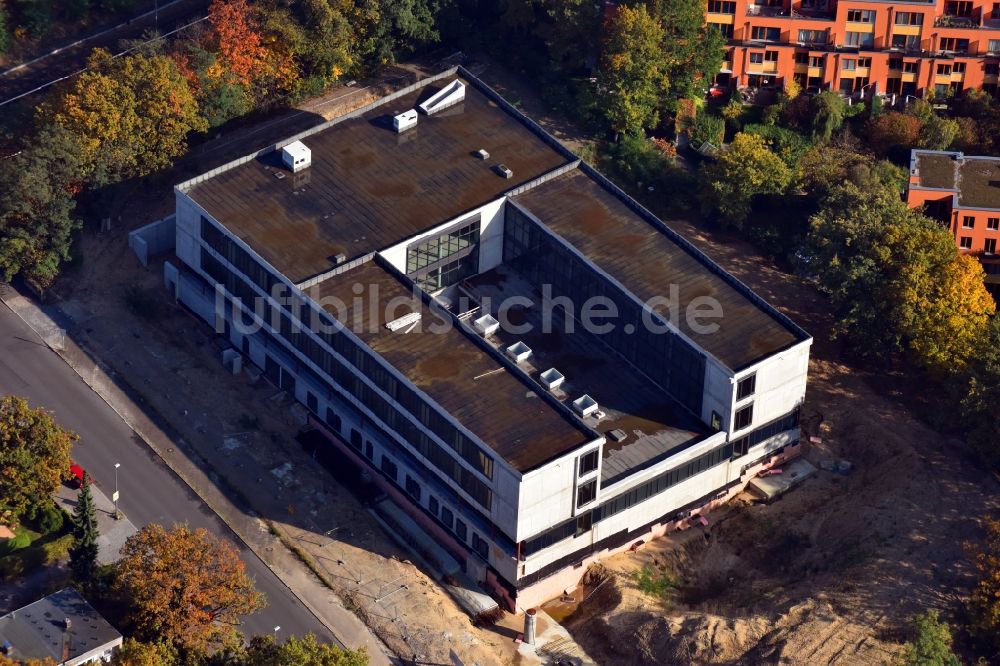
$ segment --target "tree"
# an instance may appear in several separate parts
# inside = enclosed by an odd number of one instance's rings
[[[812,98],[811,104],[812,118],[812,135],[814,140],[823,141],[828,141],[836,130],[840,128],[845,118],[846,110],[844,100],[836,93],[832,91],[825,91]]]
[[[982,284],[982,269],[958,254],[949,231],[917,211],[907,207],[894,187],[872,181],[861,186],[848,182],[833,189],[810,221],[810,232],[803,252],[805,269],[830,296],[838,315],[837,333],[849,335],[859,355],[882,359],[907,350],[916,362],[938,373],[952,372],[966,365],[996,306]]]
[[[720,31],[704,21],[705,6],[703,0],[652,0],[652,14],[658,18],[665,29],[665,38],[661,47],[667,64],[666,70],[668,109],[673,111],[677,99],[701,99],[708,84],[718,73],[724,58],[725,39]]]
[[[254,580],[246,574],[244,564],[232,543],[213,536],[203,528],[192,530],[183,525],[176,525],[169,531],[159,525],[149,524],[125,541],[117,567],[116,586],[134,605],[132,618],[140,634],[160,639],[188,653],[203,654],[213,645],[231,638],[241,616],[255,612],[266,605],[263,594],[254,589]]]
[[[265,51],[261,44],[261,36],[257,28],[256,18],[246,0],[213,0],[209,8],[208,17],[215,33],[219,65],[234,76],[238,82],[249,85],[259,73],[264,61]]]
[[[948,623],[940,621],[937,610],[930,610],[915,617],[914,624],[916,635],[914,641],[906,644],[901,660],[901,666],[961,666],[961,662],[952,650],[952,636]]]
[[[10,30],[9,19],[7,11],[2,0],[0,0],[0,55],[4,54],[9,47],[10,41]]]
[[[44,288],[56,278],[61,261],[69,260],[72,234],[81,225],[73,214],[75,203],[73,197],[82,187],[85,171],[81,157],[82,149],[79,141],[68,129],[53,125],[44,127],[30,144],[10,161],[10,169],[0,170],[0,274],[6,281],[21,273]]]
[[[986,532],[985,541],[979,547],[968,543],[966,547],[971,557],[980,578],[967,603],[972,622],[971,628],[976,635],[1000,649],[1000,520],[990,516],[983,516],[983,522]]]
[[[175,666],[181,662],[176,648],[166,643],[143,643],[133,638],[127,638],[115,653],[111,662],[113,666]]]
[[[704,212],[717,214],[724,221],[740,227],[750,214],[752,199],[758,195],[783,193],[791,181],[792,172],[780,157],[768,150],[764,137],[740,132],[733,141],[720,155],[717,162],[703,166],[700,173],[701,187],[699,194]]]
[[[879,155],[886,155],[893,147],[904,147],[908,149],[915,146],[919,140],[922,124],[920,120],[912,115],[892,111],[870,119],[867,124],[867,133],[869,144]]]
[[[314,635],[309,634],[303,638],[289,637],[284,643],[278,644],[271,635],[254,636],[246,646],[241,646],[216,654],[208,660],[207,666],[368,666],[369,658],[364,648],[358,650],[342,649],[332,645],[319,643]]]
[[[78,496],[78,501],[74,511],[73,522],[73,544],[70,550],[70,567],[76,581],[84,584],[92,582],[98,566],[98,529],[96,512],[90,488],[90,478],[85,474]]]
[[[1000,430],[995,413],[995,406],[1000,403],[1000,317],[994,316],[981,340],[976,346],[978,351],[964,373],[956,374],[952,379],[952,402],[959,406],[959,420],[967,434],[966,438],[971,447],[992,467],[1000,467]]]
[[[436,26],[438,13],[449,0],[363,0],[357,5],[360,22],[355,24],[355,32],[362,36],[359,45],[361,58],[369,70],[375,70],[395,62],[398,55],[412,52],[418,47],[439,41],[440,36]]]
[[[600,72],[600,105],[611,127],[616,133],[637,134],[655,126],[659,119],[659,108],[668,85],[667,72],[668,64],[662,48],[665,32],[660,20],[650,15],[643,4],[635,7],[621,6],[608,26]]]
[[[31,408],[25,398],[8,396],[0,399],[0,519],[17,521],[33,507],[39,507],[48,502],[71,466],[70,453],[76,435],[60,427],[50,413],[40,408]]]
[[[88,70],[76,78],[71,88],[39,108],[38,118],[43,121],[48,119],[71,132],[80,145],[84,164],[89,166],[89,180],[98,185],[133,177],[140,177],[170,165],[173,158],[185,153],[188,133],[207,129],[207,123],[199,116],[197,104],[187,81],[181,74],[175,61],[166,55],[137,55],[115,58],[102,49],[95,49],[88,61]]]
[[[960,127],[956,121],[933,114],[924,124],[921,128],[917,147],[933,150],[943,150],[950,147],[959,133]]]

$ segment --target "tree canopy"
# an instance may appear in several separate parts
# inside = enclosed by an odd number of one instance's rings
[[[947,623],[940,620],[937,610],[930,610],[917,616],[914,621],[914,627],[916,635],[913,641],[906,644],[901,661],[902,666],[961,666],[961,662],[952,650],[952,638],[951,631]]]
[[[18,520],[32,508],[47,504],[67,473],[71,464],[70,454],[76,435],[58,425],[50,413],[40,408],[32,408],[23,397],[8,396],[0,399],[0,520]]]
[[[740,132],[736,135],[730,145],[721,153],[717,161],[702,166],[702,189],[699,194],[704,212],[715,214],[725,222],[738,226],[742,225],[750,214],[752,200],[755,196],[767,194],[779,194],[785,191],[792,179],[792,172],[782,159],[768,149],[765,139],[759,135]]]
[[[973,631],[985,642],[991,644],[996,649],[1000,649],[1000,520],[991,516],[984,516],[983,521],[986,532],[985,538],[982,544],[968,545],[979,580],[968,601],[968,608],[972,621]]]
[[[256,590],[233,544],[215,537],[203,528],[192,530],[183,525],[175,525],[170,531],[157,524],[149,524],[127,539],[121,551],[121,558],[116,566],[116,586],[133,604],[132,620],[142,636],[164,641],[188,653],[203,654],[212,646],[229,639],[241,616],[255,612],[266,605],[264,595]]]
[[[95,508],[91,491],[89,477],[85,474],[79,494],[73,517],[73,544],[70,550],[70,568],[77,582],[86,584],[93,581],[97,569],[98,545],[97,540],[99,535]]]

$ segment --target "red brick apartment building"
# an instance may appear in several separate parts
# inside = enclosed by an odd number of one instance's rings
[[[948,224],[960,251],[979,256],[987,273],[986,283],[995,297],[1000,293],[1000,257],[997,253],[1000,239],[1000,158],[966,156],[960,152],[914,150],[911,154],[909,183],[907,191],[907,204],[912,207],[925,207],[928,214]]]
[[[1000,0],[945,0],[886,2],[879,0],[707,0],[707,22],[718,27],[728,39],[727,55],[718,82],[752,87],[771,86],[783,87],[792,78],[806,88],[854,93],[862,92],[922,96],[930,90],[940,95],[979,87],[996,96],[1000,69]]]

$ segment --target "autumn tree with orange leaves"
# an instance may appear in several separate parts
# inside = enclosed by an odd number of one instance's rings
[[[193,530],[184,525],[176,525],[170,530],[151,523],[127,540],[121,551],[122,556],[116,567],[116,587],[133,605],[132,620],[139,634],[144,638],[162,640],[188,654],[204,654],[213,646],[231,641],[241,617],[266,607],[265,596],[255,589],[253,579],[246,573],[245,566],[232,543],[215,537],[203,528]]]
[[[218,60],[221,67],[245,85],[249,85],[259,73],[264,64],[266,51],[261,44],[261,36],[258,30],[256,18],[246,0],[213,0],[210,6],[208,17],[213,28],[217,43]]]

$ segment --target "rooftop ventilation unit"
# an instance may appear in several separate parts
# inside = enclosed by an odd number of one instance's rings
[[[480,149],[475,152],[475,156],[482,160],[486,160],[490,157],[490,153],[484,149]]]
[[[419,105],[420,110],[429,115],[433,114],[460,103],[465,99],[465,84],[456,79]]]
[[[407,327],[411,327],[421,320],[423,314],[419,312],[412,312],[386,323],[385,327],[389,330],[394,332]]]
[[[401,133],[408,129],[416,126],[418,121],[418,114],[415,109],[411,109],[393,117],[393,125],[394,129],[397,133]]]
[[[564,382],[565,378],[564,375],[554,368],[550,368],[540,374],[540,381],[549,391],[554,390],[560,386]]]
[[[517,363],[521,363],[527,360],[532,355],[532,350],[523,342],[519,341],[506,348],[507,355]]]
[[[588,395],[586,393],[572,402],[573,409],[580,415],[585,417],[595,413],[598,409],[598,403]]]
[[[485,337],[487,337],[495,333],[499,328],[499,323],[495,318],[488,314],[486,314],[476,319],[473,322],[475,330]]]
[[[305,144],[300,141],[295,141],[282,148],[282,163],[294,173],[298,172],[309,167],[311,163],[311,151]]]
[[[502,177],[506,179],[509,179],[513,177],[513,171],[505,165],[500,164],[495,167],[496,172]]]

